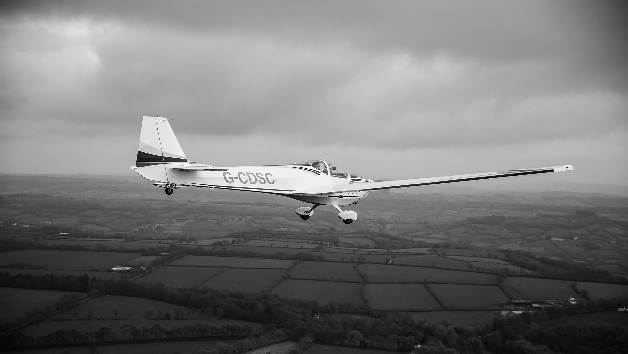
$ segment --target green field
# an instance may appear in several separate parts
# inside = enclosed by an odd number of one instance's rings
[[[282,269],[250,269],[228,268],[201,286],[223,290],[238,291],[245,293],[253,293],[270,290],[283,280],[283,277],[286,271]]]
[[[573,290],[571,286],[571,282],[549,279],[532,278],[522,277],[510,277],[506,279],[505,284],[515,298],[515,299],[526,300],[551,300],[566,301],[570,298],[582,299],[582,297]]]
[[[442,310],[442,306],[438,302],[429,292],[423,284],[365,284],[365,295],[370,309],[377,310],[406,311],[421,311]]]
[[[35,249],[25,250],[6,252],[0,253],[0,266],[5,266],[14,263],[26,263],[35,266],[45,265],[49,269],[78,270],[92,270],[105,271],[117,265],[122,265],[141,256],[140,253],[97,252],[83,251],[39,250]]]
[[[425,255],[397,255],[393,263],[397,265],[407,265],[427,267],[432,267],[449,269],[460,270],[469,270],[469,266],[468,262],[447,257],[441,257]]]
[[[266,259],[256,258],[225,257],[211,256],[195,256],[187,255],[170,263],[170,265],[177,266],[215,267],[240,268],[258,268],[281,269],[289,269],[293,261],[289,260]]]
[[[43,310],[47,305],[51,305],[63,296],[69,294],[76,294],[84,296],[83,293],[28,289],[10,288],[0,287],[0,315],[0,323],[7,323],[22,318],[26,313],[38,308]]]
[[[580,291],[584,289],[589,291],[590,298],[594,300],[599,299],[607,299],[624,297],[628,297],[628,285],[614,284],[597,283],[587,282],[577,282],[577,289]]]
[[[358,263],[330,262],[321,262],[303,261],[294,268],[290,270],[290,278],[299,279],[325,280],[334,281],[362,282],[362,278],[354,268]]]
[[[463,310],[477,310],[500,309],[500,302],[508,302],[510,298],[497,286],[471,285],[443,284],[430,284],[429,286],[434,294],[446,308],[452,310],[456,309]]]
[[[410,315],[413,320],[418,321],[424,321],[428,323],[440,323],[444,322],[453,323],[460,326],[470,326],[470,327],[490,325],[492,323],[493,319],[497,313],[493,311],[434,311],[430,312],[404,312]]]
[[[523,272],[525,274],[535,274],[532,271],[515,266],[497,263],[472,262],[470,262],[473,266],[484,269],[490,271],[500,271],[504,269],[508,269],[509,271],[519,273]]]
[[[90,319],[111,320],[143,320],[159,318],[163,318],[169,313],[172,319],[178,317],[188,319],[209,319],[208,316],[200,312],[159,301],[141,298],[111,295],[91,299],[82,303],[78,306],[53,316],[52,320],[83,320]]]
[[[322,305],[330,304],[330,302],[343,303],[350,303],[357,307],[363,307],[363,301],[361,297],[361,284],[357,283],[338,282],[303,280],[286,279],[273,289],[271,293],[288,298],[292,298],[315,301]]]
[[[402,266],[371,264],[362,264],[358,266],[358,270],[365,276],[368,283],[423,283],[426,278],[428,282],[435,283],[481,284],[488,285],[496,284],[496,276],[491,274],[486,274],[474,272],[469,272],[440,269]]]
[[[209,267],[197,267],[175,266],[167,265],[169,266],[163,266],[134,281],[137,281],[147,283],[160,283],[167,287],[171,287],[175,288],[180,287],[191,288],[195,288],[203,284],[208,281],[214,276],[223,270],[225,268]]]

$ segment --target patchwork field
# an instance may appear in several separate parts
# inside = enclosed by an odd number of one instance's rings
[[[187,319],[208,319],[208,316],[202,313],[163,302],[149,299],[113,295],[95,298],[84,302],[78,306],[62,313],[57,314],[52,317],[53,320],[84,320],[88,319],[111,320],[131,319],[136,320],[143,320],[159,318],[164,318],[168,313],[173,319],[179,317]]]
[[[227,257],[209,256],[195,256],[187,255],[170,263],[169,265],[176,266],[214,267],[241,268],[260,268],[283,269],[289,269],[293,261],[289,260],[266,259],[254,258]]]
[[[365,296],[371,309],[376,310],[411,311],[421,311],[442,310],[442,306],[438,302],[429,292],[423,284],[365,284]]]
[[[108,269],[117,265],[121,265],[140,257],[141,253],[96,252],[82,251],[40,250],[36,249],[25,250],[6,252],[0,253],[0,266],[5,266],[17,263],[26,263],[35,266],[45,265],[49,269],[80,270],[88,270],[107,271]]]
[[[9,323],[22,317],[28,312],[30,312],[37,308],[42,309],[48,305],[52,305],[55,301],[68,294],[77,294],[83,296],[83,293],[28,289],[10,288],[0,287],[0,315],[0,323]]]
[[[223,270],[225,268],[211,267],[199,267],[171,266],[170,265],[161,267],[150,273],[137,279],[136,281],[147,283],[160,283],[167,287],[171,287],[175,288],[180,287],[191,288],[195,288],[203,284],[208,281],[214,276]]]
[[[407,265],[427,267],[433,267],[441,268],[459,270],[468,270],[469,266],[468,262],[447,257],[443,257],[423,255],[418,256],[414,255],[398,255],[393,262],[393,264],[402,265]]]
[[[570,298],[582,299],[582,297],[573,290],[569,282],[558,280],[521,277],[508,277],[505,283],[511,293],[516,299],[527,300],[555,300],[566,301]]]
[[[451,309],[485,310],[490,309],[501,309],[500,302],[506,302],[510,300],[505,293],[497,286],[471,285],[443,284],[430,284],[429,286],[434,294],[446,308]]]
[[[290,270],[290,278],[301,279],[325,280],[334,281],[362,282],[362,278],[354,268],[358,263],[328,262],[319,262],[303,261],[294,268]]]
[[[614,284],[597,283],[587,282],[577,282],[577,289],[582,290],[584,289],[589,291],[590,298],[594,300],[599,299],[607,299],[623,297],[628,297],[628,285]]]
[[[331,302],[342,303],[350,303],[357,307],[361,307],[364,305],[361,296],[361,284],[357,283],[338,282],[303,280],[286,279],[273,289],[272,293],[280,296],[312,301],[317,301],[320,305],[325,305]]]
[[[249,269],[227,268],[226,270],[200,286],[223,290],[238,291],[245,293],[254,293],[271,290],[275,286],[282,281],[286,271],[282,269]]]
[[[446,283],[475,284],[492,285],[496,284],[496,275],[473,272],[469,272],[440,269],[425,268],[402,266],[371,264],[361,264],[357,267],[368,283],[422,283],[426,280],[431,283]]]

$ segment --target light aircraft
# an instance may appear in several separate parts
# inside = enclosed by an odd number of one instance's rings
[[[345,223],[349,224],[357,219],[357,213],[350,210],[342,210],[341,206],[355,204],[368,195],[369,191],[488,179],[574,170],[571,165],[526,169],[426,178],[384,181],[374,181],[343,172],[328,162],[321,160],[312,160],[302,163],[282,165],[222,167],[196,163],[187,159],[173,131],[167,118],[144,116],[142,124],[136,163],[132,168],[145,179],[155,182],[154,185],[165,189],[166,194],[171,195],[175,189],[182,187],[195,187],[267,193],[289,197],[312,205],[298,208],[295,213],[305,220],[309,219],[319,205],[331,205],[339,211],[338,217]]]

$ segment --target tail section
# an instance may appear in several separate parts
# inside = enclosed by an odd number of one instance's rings
[[[135,171],[146,179],[159,182],[156,185],[172,186],[168,177],[168,170],[167,165],[173,163],[187,163],[188,161],[171,127],[167,118],[159,117],[152,117],[144,116],[143,118],[139,144],[136,162]]]
[[[188,161],[171,127],[167,118],[159,117],[152,117],[144,116],[143,119],[136,162],[136,167],[144,167],[159,164],[178,162],[184,163]]]

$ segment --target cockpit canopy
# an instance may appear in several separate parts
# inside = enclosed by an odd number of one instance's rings
[[[323,160],[311,160],[304,163],[304,165],[310,166],[320,171],[324,174],[339,178],[348,178],[349,175],[335,166]]]

